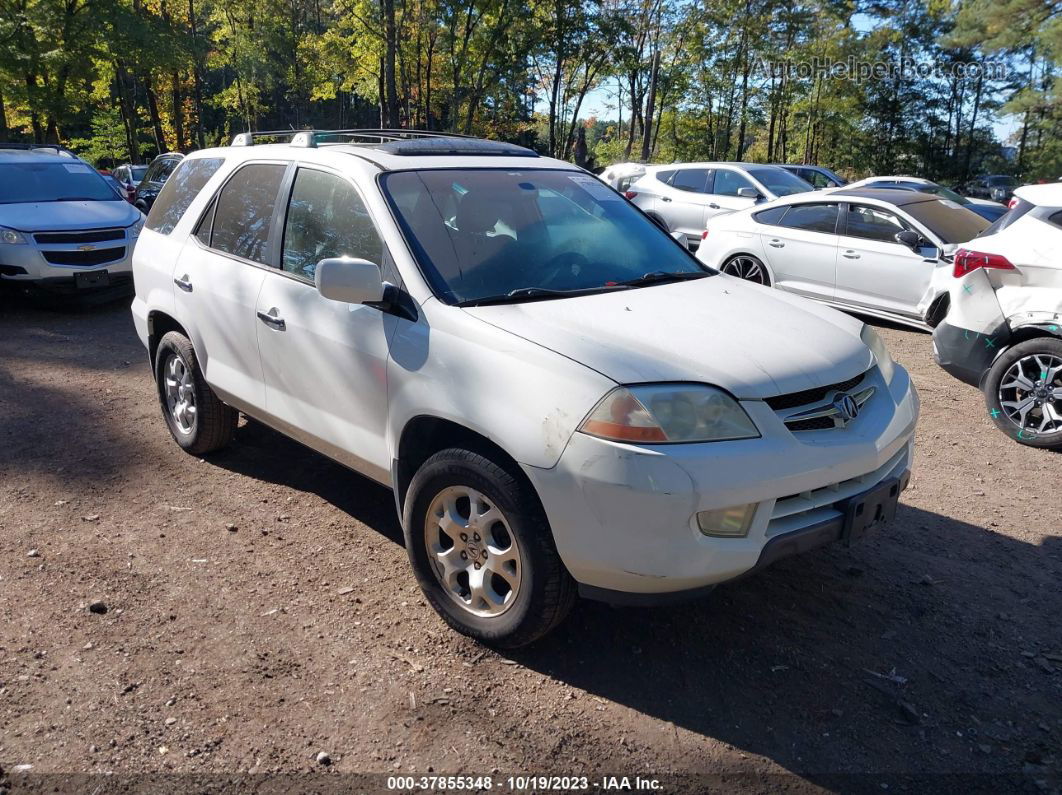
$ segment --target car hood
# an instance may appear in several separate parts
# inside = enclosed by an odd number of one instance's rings
[[[465,308],[470,315],[580,362],[621,384],[680,381],[700,382],[720,386],[740,398],[763,398],[840,382],[870,368],[874,358],[859,336],[862,322],[807,300],[722,275],[696,280],[565,299]]]
[[[118,199],[112,201],[76,201],[42,202],[15,204],[0,204],[0,226],[27,232],[80,230],[130,226],[141,218],[141,212],[124,200]]]

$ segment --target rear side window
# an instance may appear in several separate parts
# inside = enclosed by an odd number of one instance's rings
[[[705,169],[686,169],[677,171],[670,185],[676,189],[690,192],[705,193],[707,190],[707,183],[709,171]]]
[[[753,218],[760,223],[772,225],[778,225],[789,206],[781,206],[768,209],[753,214]]]
[[[669,185],[672,178],[676,172],[675,170],[666,170],[657,172],[655,176],[657,180],[661,182]]]
[[[284,164],[252,164],[239,169],[228,181],[218,197],[211,237],[211,247],[216,250],[252,261],[265,264],[270,225],[280,185],[286,169]]]
[[[282,270],[313,282],[317,263],[323,258],[344,256],[365,259],[381,265],[383,245],[360,197],[350,183],[332,174],[311,169],[300,169],[296,177],[288,207],[284,233]]]
[[[816,232],[832,234],[836,231],[836,227],[838,212],[838,204],[801,204],[791,206],[779,225],[785,227]]]
[[[145,226],[162,234],[169,234],[174,228],[199,192],[224,162],[222,158],[197,158],[182,161],[172,177],[164,185],[151,208]]]
[[[1054,225],[1062,228],[1062,211],[1055,213],[1048,218],[1048,221]]]

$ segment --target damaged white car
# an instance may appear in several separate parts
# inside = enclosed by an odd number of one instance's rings
[[[749,209],[711,218],[696,256],[700,261],[731,275],[809,297],[846,310],[897,321],[920,328],[933,327],[946,313],[951,274],[951,256],[958,245],[975,238],[990,222],[954,202],[910,190],[844,189],[790,196]]]
[[[956,253],[950,309],[946,319],[934,331],[934,355],[938,363],[952,375],[983,390],[989,415],[998,428],[1025,445],[1062,450],[1062,264],[1057,253],[1062,249],[1062,184],[1019,187],[1014,206],[981,237]]]

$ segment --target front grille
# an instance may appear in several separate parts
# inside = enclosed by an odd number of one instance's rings
[[[768,398],[764,401],[774,410],[777,411],[802,406],[820,401],[832,392],[837,391],[848,391],[860,383],[867,373],[861,373],[856,376],[843,382]]]
[[[122,228],[102,230],[66,232],[55,232],[34,234],[35,241],[39,244],[70,244],[100,242],[114,240],[124,240],[125,232]]]
[[[797,420],[786,422],[786,427],[792,432],[829,429],[833,429],[837,426],[832,417],[817,417],[806,420]]]
[[[79,266],[91,266],[119,260],[125,257],[125,246],[115,248],[97,249],[89,251],[67,250],[41,251],[47,261],[52,264]]]

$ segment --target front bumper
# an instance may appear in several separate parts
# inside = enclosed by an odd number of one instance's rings
[[[584,594],[614,601],[660,600],[668,595],[682,596],[737,577],[776,558],[778,551],[799,550],[798,535],[819,526],[815,542],[828,540],[843,501],[890,478],[904,479],[912,464],[914,431],[919,409],[918,397],[906,371],[897,365],[891,384],[886,385],[876,367],[868,379],[879,390],[848,428],[792,433],[763,401],[743,401],[743,406],[763,433],[760,439],[705,444],[640,446],[611,442],[579,433],[574,435],[557,465],[548,470],[524,466],[543,503],[560,556]],[[697,512],[756,502],[757,506],[747,535],[741,539],[703,536],[696,524]]]
[[[58,233],[36,232],[22,232],[27,243],[15,245],[0,245],[0,279],[6,283],[38,286],[49,291],[60,292],[92,289],[91,285],[81,286],[86,280],[77,274],[108,272],[110,284],[130,281],[132,272],[131,257],[136,240],[130,237],[128,228],[112,229],[116,237],[102,241],[78,241],[78,235],[91,236],[99,230],[89,230]],[[67,239],[60,242],[41,242],[42,236],[46,240],[50,237]]]

